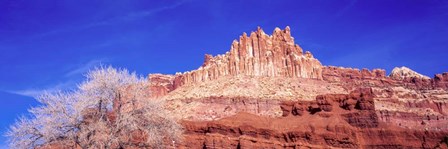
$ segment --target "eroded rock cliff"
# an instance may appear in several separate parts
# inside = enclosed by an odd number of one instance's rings
[[[180,148],[430,148],[447,147],[443,141],[447,133],[445,127],[445,131],[438,131],[412,127],[405,128],[400,125],[391,125],[389,122],[383,121],[383,115],[380,119],[379,113],[375,108],[375,96],[372,89],[368,88],[359,88],[348,94],[327,94],[318,96],[315,101],[287,101],[279,103],[282,111],[282,115],[275,118],[255,115],[245,112],[240,113],[214,121],[183,121],[186,130],[185,135],[185,142],[179,145]],[[439,129],[444,126],[438,126]]]
[[[285,30],[275,29],[272,35],[267,35],[259,28],[249,35],[243,34],[238,41],[234,41],[229,52],[216,56],[206,55],[203,65],[196,70],[172,75],[149,75],[154,85],[152,89],[157,97],[167,101],[167,107],[182,120],[186,129],[184,142],[176,146],[183,148],[424,148],[447,147],[443,141],[448,134],[448,73],[437,74],[434,78],[428,78],[404,67],[395,69],[388,77],[384,69],[362,69],[324,66],[308,52],[303,52],[291,36],[289,26]]]
[[[203,65],[196,70],[176,74],[173,81],[174,89],[185,84],[189,84],[211,80],[226,76],[258,76],[279,77],[292,77],[305,78],[322,79],[322,64],[308,51],[304,52],[300,46],[294,43],[294,39],[291,35],[289,26],[282,30],[277,27],[271,35],[266,34],[260,27],[255,32],[251,32],[249,36],[245,33],[239,37],[239,40],[234,40],[229,51],[221,55],[213,56],[206,54],[205,56]]]

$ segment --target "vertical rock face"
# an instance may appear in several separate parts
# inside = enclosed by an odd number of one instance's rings
[[[283,30],[276,28],[271,36],[264,33],[264,31],[260,28],[259,28],[248,36],[245,32],[239,39],[239,41],[234,40],[229,51],[222,55],[218,55],[214,57],[210,55],[205,55],[205,60],[202,66],[196,70],[188,72],[176,74],[173,83],[175,88],[184,84],[212,80],[222,76],[237,76],[241,75],[252,76],[272,76],[295,77],[305,78],[322,79],[322,66],[320,62],[308,51],[304,53],[301,47],[294,43],[294,39],[290,33],[290,28],[288,26]]]
[[[173,90],[174,90],[173,81],[174,77],[171,75],[156,74],[153,74],[149,75],[149,80],[151,84],[150,87],[151,96],[155,98],[157,98],[165,95],[169,92]]]

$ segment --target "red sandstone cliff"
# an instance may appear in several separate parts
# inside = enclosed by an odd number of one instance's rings
[[[264,117],[246,113],[241,113],[215,121],[184,121],[183,123],[186,128],[185,142],[178,147],[185,148],[430,148],[445,147],[444,140],[448,132],[411,128],[404,128],[384,122],[378,115],[379,114],[375,109],[375,103],[373,91],[368,88],[363,88],[352,91],[350,94],[329,94],[318,96],[315,101],[291,101],[283,102],[279,104],[282,110],[282,116],[275,118]]]
[[[213,56],[206,54],[203,65],[196,70],[182,73],[178,73],[174,76],[173,85],[176,88],[182,85],[212,80],[225,76],[269,76],[292,77],[322,79],[322,66],[320,62],[308,51],[304,53],[301,47],[294,43],[293,37],[291,37],[290,28],[286,26],[285,30],[275,29],[272,35],[268,35],[259,27],[255,32],[251,32],[249,37],[245,32],[239,39],[239,41],[235,40],[232,43],[230,51],[222,55]]]
[[[388,76],[383,68],[371,70],[324,66],[308,52],[304,53],[291,36],[289,26],[285,30],[275,29],[271,36],[266,34],[259,28],[248,36],[244,33],[238,41],[234,41],[229,52],[216,56],[206,55],[203,65],[196,70],[172,75],[151,74],[149,78],[153,85],[151,89],[154,96],[168,101],[168,107],[183,120],[183,124],[186,128],[185,141],[177,146],[183,148],[424,148],[447,147],[448,125],[448,73],[437,74],[434,78],[425,77],[407,68],[397,69]]]

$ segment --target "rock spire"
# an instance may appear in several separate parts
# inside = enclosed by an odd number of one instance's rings
[[[252,76],[274,76],[322,79],[322,64],[308,51],[304,52],[300,46],[294,43],[294,39],[291,35],[289,26],[282,30],[276,27],[271,36],[266,34],[259,26],[256,31],[251,32],[249,36],[245,33],[239,37],[239,41],[235,40],[232,43],[229,51],[221,55],[213,56],[206,54],[203,65],[196,70],[176,74],[174,81],[175,86],[191,83],[217,79],[222,76],[237,76],[241,75]]]

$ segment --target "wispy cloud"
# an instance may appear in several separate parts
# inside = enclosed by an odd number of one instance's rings
[[[350,1],[346,6],[336,13],[335,17],[336,15],[336,19],[337,18],[341,17],[343,15],[356,4],[357,0],[350,0]]]
[[[5,90],[5,93],[6,92],[23,96],[34,97],[41,95],[46,92],[51,93],[63,90],[67,90],[72,89],[77,85],[79,79],[76,78],[78,78],[91,69],[97,66],[101,65],[106,62],[109,62],[109,60],[105,58],[100,58],[102,59],[97,59],[91,60],[85,63],[78,65],[73,69],[65,73],[64,76],[66,79],[66,81],[59,82],[54,84],[42,87],[35,88],[31,88],[20,90]]]
[[[56,91],[65,90],[72,88],[76,86],[76,82],[72,80],[70,80],[68,81],[59,83],[49,87],[43,88],[33,88],[21,90],[8,91],[4,91],[6,92],[23,96],[32,97],[34,98],[39,96],[46,92],[49,93],[58,92]]]
[[[71,77],[76,75],[80,75],[87,72],[89,70],[97,66],[104,64],[104,63],[109,61],[109,60],[105,58],[100,58],[102,59],[95,59],[82,64],[77,66],[77,68],[68,72],[63,76],[67,77]]]
[[[142,18],[153,15],[154,14],[158,13],[162,11],[173,9],[177,7],[178,7],[188,1],[180,1],[171,5],[159,7],[160,8],[156,8],[149,10],[141,11],[137,12],[133,12],[126,15],[111,19],[110,21],[128,21],[136,19]],[[107,22],[101,22],[97,25],[102,25],[107,24]]]
[[[133,12],[123,15],[110,18],[93,22],[86,24],[81,25],[64,27],[51,30],[41,33],[36,34],[28,37],[28,39],[33,39],[60,34],[69,32],[80,31],[86,30],[91,28],[98,27],[120,23],[137,20],[140,19],[153,15],[166,10],[170,10],[178,7],[182,5],[187,2],[189,1],[185,0],[182,0],[170,5],[160,7],[147,10]],[[9,39],[2,41],[0,41],[0,43],[4,42],[8,42],[16,40],[19,40],[16,38],[11,38],[13,39]]]
[[[26,90],[9,91],[4,91],[6,92],[18,95],[30,97],[34,97],[33,98],[38,96],[42,94],[44,92],[43,90],[31,89],[28,89]]]
[[[187,2],[188,1],[179,1],[179,2],[166,6],[155,8],[148,10],[133,12],[131,12],[125,15],[113,17],[108,19],[103,20],[75,27],[59,29],[54,30],[39,34],[38,36],[41,37],[56,34],[65,32],[70,31],[79,31],[102,26],[114,24],[119,23],[141,19],[155,14],[163,11],[173,9],[178,7]]]

